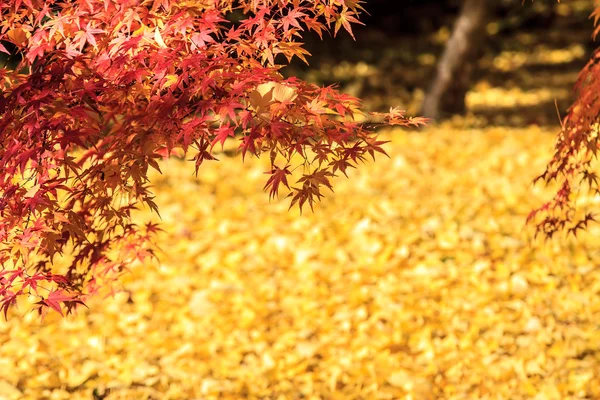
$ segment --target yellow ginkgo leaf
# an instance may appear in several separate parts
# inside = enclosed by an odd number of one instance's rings
[[[167,46],[164,41],[161,34],[160,35],[160,31],[158,27],[156,27],[154,35],[154,38],[157,43],[160,46],[158,47],[166,48]]]

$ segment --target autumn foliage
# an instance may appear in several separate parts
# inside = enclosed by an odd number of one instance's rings
[[[153,224],[137,225],[130,218],[132,210],[143,204],[158,212],[148,181],[149,167],[160,171],[160,160],[173,155],[190,158],[198,175],[202,162],[216,159],[214,151],[231,138],[238,140],[241,156],[266,154],[270,161],[264,188],[270,197],[276,197],[284,187],[292,206],[311,206],[332,188],[331,179],[377,153],[385,153],[373,129],[379,124],[410,126],[425,123],[423,119],[405,117],[402,111],[392,108],[388,114],[365,114],[358,99],[339,92],[334,86],[321,87],[293,78],[284,78],[280,71],[295,56],[306,62],[307,53],[301,41],[306,32],[335,35],[342,29],[353,35],[352,27],[364,11],[359,0],[0,0],[0,51],[9,57],[0,70],[0,311],[5,314],[23,296],[35,299],[36,309],[43,315],[50,308],[67,314],[101,287],[107,287],[134,262],[153,255],[151,240],[159,227]],[[577,194],[583,187],[599,193],[600,181],[592,166],[598,147],[600,53],[596,52],[577,80],[578,97],[564,119],[553,158],[539,179],[561,185],[554,199],[531,213],[528,219],[546,238],[561,230],[576,233],[595,218],[576,207]],[[596,1],[595,21],[600,20],[600,2]]]
[[[342,28],[351,34],[362,8],[357,0],[0,0],[0,51],[9,55],[9,63],[0,70],[2,89],[0,99],[0,309],[5,315],[20,295],[34,297],[41,315],[51,308],[63,314],[118,276],[134,261],[153,255],[149,242],[158,228],[154,225],[139,226],[131,222],[129,213],[141,203],[156,209],[147,176],[148,168],[160,169],[159,160],[174,154],[191,158],[197,171],[204,161],[217,159],[212,151],[230,138],[238,137],[242,156],[266,154],[272,161],[265,188],[274,197],[285,187],[293,204],[301,208],[323,197],[323,188],[331,189],[331,178],[382,149],[369,122],[374,117],[386,125],[417,125],[424,120],[407,118],[396,108],[386,115],[364,116],[359,100],[339,92],[333,87],[319,87],[294,78],[284,79],[279,70],[294,57],[307,60],[300,35],[308,31],[336,34]],[[290,173],[300,166],[301,177],[294,185]],[[292,166],[292,157],[299,155],[304,162]]]
[[[593,194],[600,194],[600,181],[594,165],[597,158],[600,128],[598,118],[600,114],[600,97],[598,93],[600,86],[600,49],[597,49],[580,73],[575,86],[577,98],[562,121],[561,130],[555,145],[554,154],[545,171],[535,180],[558,184],[558,189],[553,199],[529,214],[528,221],[535,225],[536,232],[549,239],[556,233],[563,231],[577,235],[578,231],[586,228],[590,222],[596,221],[594,214],[577,206],[578,195],[583,191],[587,190]],[[592,17],[596,26],[593,33],[595,39],[600,31],[600,1],[596,0]]]

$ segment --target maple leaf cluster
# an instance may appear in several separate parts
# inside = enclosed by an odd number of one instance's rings
[[[294,78],[284,79],[279,69],[296,56],[305,61],[308,53],[299,41],[303,32],[336,33],[343,27],[349,34],[363,9],[357,0],[0,0],[0,51],[19,62],[17,66],[0,68],[0,227],[0,308],[5,314],[20,296],[35,297],[39,312],[68,310],[124,272],[132,262],[154,255],[149,243],[157,229],[155,225],[138,226],[130,220],[131,211],[143,203],[156,210],[147,176],[149,167],[159,170],[160,159],[179,152],[192,158],[197,170],[205,160],[214,160],[214,147],[237,135],[242,155],[269,153],[272,167],[265,188],[274,197],[283,186],[289,189],[292,205],[311,205],[322,196],[322,187],[331,188],[330,178],[376,152],[384,153],[370,126],[356,120],[362,114],[360,101],[331,87],[319,87]],[[396,109],[383,118],[387,125],[419,125],[423,120],[407,118]],[[302,156],[304,172],[295,186],[287,180],[294,155]],[[244,16],[234,23],[233,13]]]
[[[528,222],[535,225],[536,233],[550,239],[558,232],[565,231],[576,236],[578,231],[586,229],[590,223],[596,221],[596,216],[592,213],[577,208],[577,199],[582,190],[586,189],[593,195],[600,195],[599,177],[595,169],[599,143],[600,121],[600,97],[597,92],[600,87],[600,47],[594,53],[579,75],[574,88],[578,96],[561,122],[561,131],[556,141],[553,156],[546,169],[535,181],[543,181],[548,184],[554,182],[558,183],[558,189],[553,199],[531,212],[528,217]],[[595,27],[593,34],[594,40],[600,32],[600,0],[595,0],[595,7],[591,17],[594,21]]]

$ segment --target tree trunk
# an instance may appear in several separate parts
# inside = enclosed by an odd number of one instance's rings
[[[431,87],[425,96],[421,112],[423,116],[435,119],[442,118],[452,114],[462,113],[466,110],[465,96],[471,84],[472,74],[476,63],[480,55],[482,45],[486,36],[485,28],[495,0],[465,0],[455,25],[451,36],[445,47],[444,51],[438,65],[436,76]]]

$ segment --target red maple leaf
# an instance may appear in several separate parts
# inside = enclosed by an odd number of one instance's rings
[[[225,125],[220,127],[215,130],[215,136],[211,143],[211,150],[215,145],[216,143],[220,142],[223,149],[225,141],[229,137],[234,137],[234,128],[228,125]]]
[[[279,189],[279,185],[282,184],[290,190],[287,180],[287,175],[290,175],[289,166],[287,166],[282,169],[276,166],[270,171],[264,174],[271,174],[271,175],[263,189],[264,190],[270,187],[269,196],[270,199],[278,195]]]
[[[64,315],[61,308],[61,302],[72,301],[77,300],[71,295],[67,295],[64,291],[59,289],[60,290],[51,291],[46,299],[40,301],[35,304],[38,304],[47,306],[57,311],[61,316],[65,316]]]

